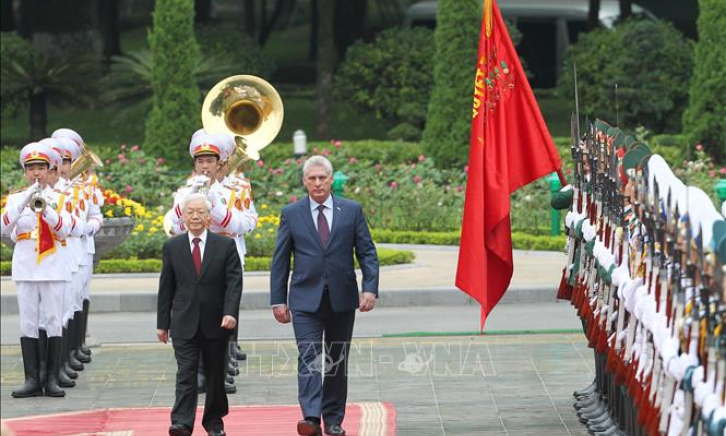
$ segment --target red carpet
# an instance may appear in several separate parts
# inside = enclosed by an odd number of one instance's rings
[[[136,408],[134,409],[107,409],[20,418],[6,420],[7,425],[19,436],[163,436],[168,434],[170,408]],[[229,436],[296,436],[296,423],[300,418],[300,408],[296,406],[233,406],[225,420],[225,430]],[[346,417],[343,425],[349,436],[395,436],[395,410],[390,403],[370,402],[372,403],[352,403],[347,406]],[[201,425],[202,409],[199,407],[195,424],[194,435],[207,435]]]

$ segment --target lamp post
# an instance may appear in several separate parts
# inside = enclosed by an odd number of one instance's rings
[[[340,171],[336,171],[334,174],[333,188],[332,186],[333,193],[337,196],[342,196],[343,191],[345,185],[350,177],[346,175]]]
[[[724,201],[726,201],[726,179],[721,178],[717,183],[716,183],[714,187],[720,202],[723,204]]]
[[[556,236],[560,234],[560,212],[554,208],[550,208],[551,210],[551,222],[550,235]],[[550,175],[546,177],[547,182],[549,183],[551,198],[558,192],[559,192],[562,187],[561,183],[557,174],[552,172]]]
[[[299,158],[307,154],[307,138],[305,132],[299,129],[294,132],[293,137],[293,153],[295,157]]]

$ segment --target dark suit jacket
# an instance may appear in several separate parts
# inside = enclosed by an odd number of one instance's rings
[[[307,196],[301,200],[283,208],[271,268],[271,304],[288,304],[292,311],[315,312],[320,305],[324,282],[328,282],[332,309],[336,312],[355,310],[359,305],[359,297],[353,258],[354,251],[363,274],[362,290],[378,294],[379,266],[376,250],[361,206],[356,202],[334,196],[332,225],[327,248],[324,249],[313,221],[310,206],[310,198]],[[294,254],[294,267],[288,290],[291,255]]]
[[[220,328],[223,316],[230,315],[238,319],[243,280],[241,264],[234,240],[208,231],[202,259],[202,275],[197,276],[193,263],[190,245],[187,232],[165,242],[163,249],[163,262],[159,285],[157,328],[170,330],[170,336],[174,338],[191,339],[200,328],[206,338],[219,338],[229,335],[232,330]]]

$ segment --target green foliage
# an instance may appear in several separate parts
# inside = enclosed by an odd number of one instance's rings
[[[111,189],[123,196],[141,203],[146,207],[170,206],[172,200],[167,196],[183,183],[184,176],[170,172],[163,157],[150,156],[137,145],[128,146],[123,143],[119,148],[115,149],[113,154],[104,154],[104,167],[97,170],[102,186],[107,189]]]
[[[140,259],[133,257],[123,259],[115,258],[108,259],[104,258],[94,268],[94,274],[129,273],[160,273],[162,261],[158,258]],[[377,248],[379,263],[382,266],[396,265],[410,263],[415,259],[415,254],[409,250],[401,250],[385,248]],[[272,259],[270,256],[260,257],[251,257],[247,256],[245,260],[245,271],[269,271]],[[6,260],[4,256],[0,264],[0,275],[7,276],[11,274],[11,268],[12,264],[11,260]],[[355,268],[359,267],[356,259]]]
[[[78,105],[86,105],[92,102],[97,92],[93,85],[98,79],[97,59],[85,56],[65,57],[52,57],[46,56],[34,49],[31,44],[13,33],[4,32],[0,37],[0,81],[2,85],[0,93],[0,107],[15,116],[21,107],[26,107],[34,97],[44,96],[46,102],[57,107],[66,108]],[[46,124],[30,126],[38,130],[30,132],[30,137],[45,135]],[[42,114],[43,120],[46,114]]]
[[[633,129],[640,124],[655,132],[677,132],[680,128],[680,118],[688,100],[687,86],[692,70],[692,44],[671,24],[661,21],[630,19],[618,25],[614,29],[598,29],[581,36],[576,44],[567,49],[562,74],[559,79],[558,90],[561,95],[574,99],[574,90],[572,64],[577,63],[579,99],[581,114],[592,118],[597,117],[607,120],[616,120],[619,116],[621,127]],[[615,96],[615,84],[619,86],[617,102]]]
[[[440,0],[438,4],[435,37],[436,50],[434,70],[434,88],[429,102],[427,121],[423,137],[424,145],[428,155],[434,158],[437,164],[442,167],[463,163],[467,160],[470,131],[472,88],[477,51],[477,45],[481,21],[480,2],[472,0]]]
[[[9,65],[14,62],[24,65],[29,65],[34,62],[34,58],[37,54],[31,43],[13,32],[2,32],[0,35],[0,65]],[[19,84],[7,83],[3,82],[0,88],[0,106],[3,112],[6,112],[11,115],[16,115],[23,100],[15,88]]]
[[[374,229],[372,232],[373,239],[377,243],[415,244],[438,245],[458,245],[460,241],[460,230],[453,231],[441,232],[402,231],[382,229]],[[513,249],[544,251],[563,251],[566,239],[564,235],[557,236],[539,235],[535,235],[519,232],[513,232],[512,237]]]
[[[397,164],[404,161],[412,161],[417,159],[423,152],[420,144],[412,142],[395,141],[363,140],[345,141],[333,140],[329,142],[321,141],[308,142],[307,147],[309,154],[326,154],[328,158],[333,159],[333,164],[347,162],[352,156],[360,161],[369,161],[375,163],[390,163]],[[264,149],[261,154],[264,161],[277,165],[292,157],[292,146],[288,144],[276,143]]]
[[[376,116],[390,122],[394,127],[388,131],[388,136],[394,139],[411,140],[419,140],[426,120],[426,109],[429,99],[433,77],[431,73],[434,55],[433,44],[433,32],[424,28],[403,29],[393,28],[381,32],[373,42],[368,43],[361,41],[355,43],[348,50],[344,61],[335,77],[335,95],[337,99],[349,102],[354,110],[359,113],[374,112]]]
[[[199,47],[195,39],[193,27],[194,7],[193,2],[186,0],[156,0],[153,18],[153,28],[149,36],[149,45],[154,59],[152,73],[153,104],[151,113],[146,123],[144,146],[152,155],[165,156],[171,162],[180,163],[187,159],[186,145],[192,133],[200,127],[199,111],[201,95],[195,77],[195,69],[200,60]]]
[[[202,26],[197,28],[196,35],[203,57],[216,60],[229,66],[229,75],[237,74],[256,75],[271,81],[275,69],[275,64],[270,58],[264,55],[256,39],[243,32],[239,25],[225,24],[217,24],[209,26]],[[208,89],[225,76],[220,76],[214,81],[201,83],[202,89]]]
[[[700,0],[698,24],[699,41],[696,45],[694,56],[694,72],[690,82],[690,97],[689,106],[683,117],[684,130],[687,132],[692,143],[701,143],[709,153],[713,155],[717,161],[726,162],[726,103],[723,98],[726,94],[726,57],[723,51],[726,44],[726,3],[720,0]]]

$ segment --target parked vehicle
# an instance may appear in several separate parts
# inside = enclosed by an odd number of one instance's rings
[[[589,0],[497,0],[503,17],[513,23],[522,34],[522,39],[517,48],[518,53],[527,63],[529,70],[533,75],[531,82],[532,86],[538,88],[547,88],[555,86],[558,74],[564,58],[564,53],[568,46],[576,41],[579,34],[587,30],[587,19],[589,8]],[[411,5],[404,14],[404,27],[422,26],[435,29],[437,1],[423,1]],[[600,26],[612,29],[620,14],[618,0],[601,0],[599,15]],[[633,15],[656,19],[652,13],[639,5],[633,4]]]

